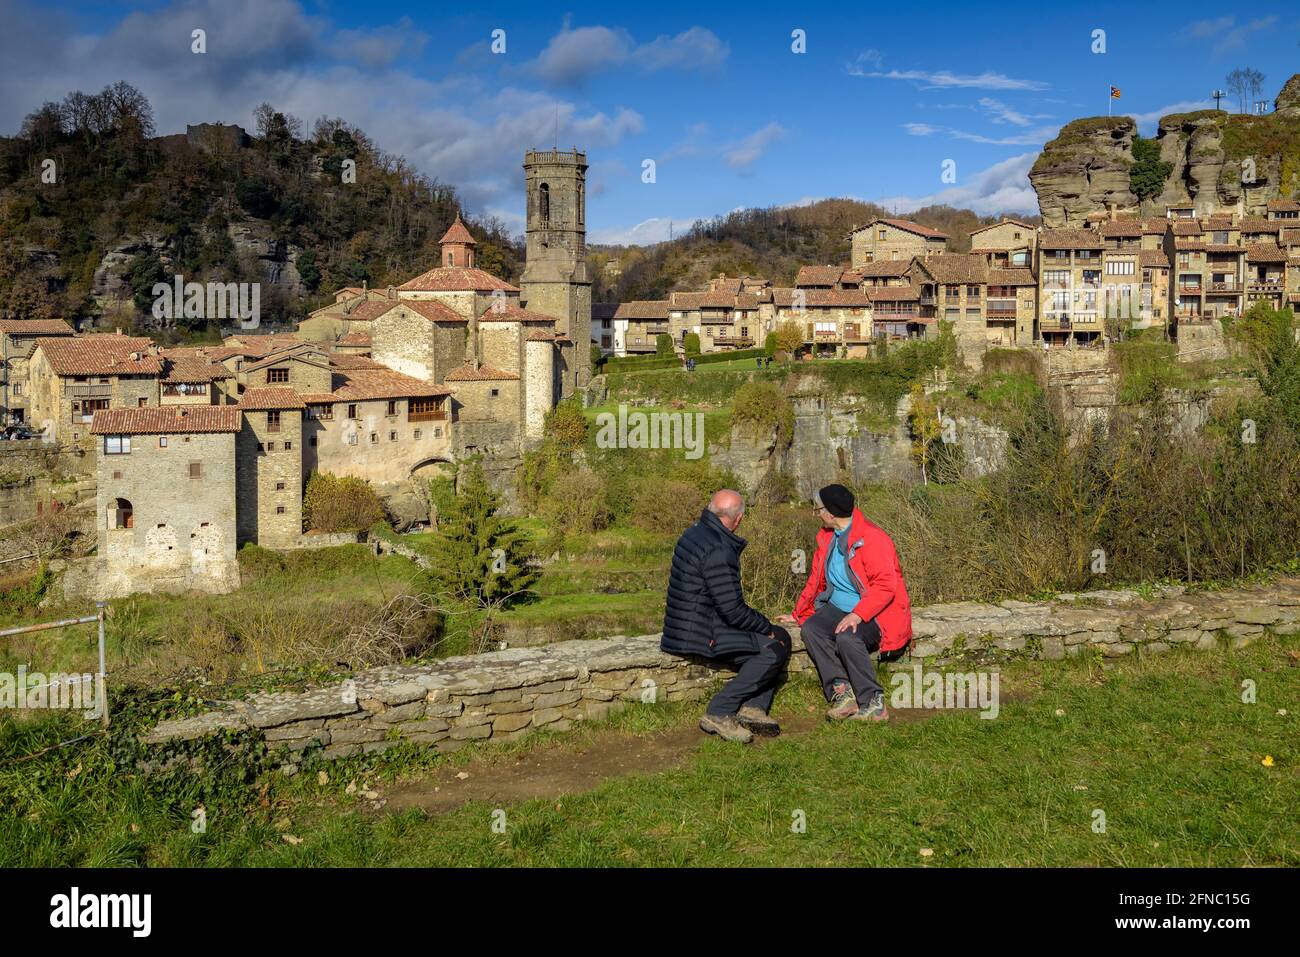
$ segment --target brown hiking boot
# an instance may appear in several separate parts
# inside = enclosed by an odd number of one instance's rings
[[[706,713],[700,720],[699,725],[701,729],[708,733],[717,735],[725,740],[748,744],[752,739],[752,734],[738,722],[734,715],[714,715]]]
[[[780,734],[780,727],[777,721],[766,713],[755,707],[747,706],[740,709],[737,716],[737,722],[756,735],[767,736],[776,736]]]
[[[888,720],[888,711],[884,703],[883,694],[877,693],[868,704],[864,706],[854,714],[850,716],[850,720],[865,721],[879,721]]]
[[[826,713],[828,720],[843,720],[853,717],[859,711],[859,706],[853,691],[848,685],[838,686],[831,701],[831,706]]]

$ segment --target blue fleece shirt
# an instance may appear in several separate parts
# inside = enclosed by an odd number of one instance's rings
[[[835,531],[831,545],[830,554],[826,569],[827,583],[832,590],[828,601],[841,612],[851,612],[859,602],[861,597],[848,572],[844,539],[848,531],[848,527]]]

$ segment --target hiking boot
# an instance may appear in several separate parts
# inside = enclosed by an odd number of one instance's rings
[[[837,685],[832,699],[831,706],[826,715],[829,720],[842,720],[853,717],[859,710],[858,702],[850,686],[846,685]]]
[[[868,705],[864,706],[851,716],[850,720],[867,721],[880,721],[888,719],[888,712],[885,706],[882,693],[876,693]]]
[[[738,723],[756,735],[767,736],[776,736],[780,734],[780,727],[777,721],[758,708],[747,706],[740,709],[737,716]]]
[[[738,722],[734,715],[715,715],[706,713],[700,720],[699,725],[702,730],[708,733],[717,735],[725,740],[743,743],[749,743],[752,739],[752,734]]]

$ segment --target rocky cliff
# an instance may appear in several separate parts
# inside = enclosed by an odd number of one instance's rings
[[[1264,215],[1266,202],[1279,197],[1290,198],[1300,193],[1300,76],[1292,75],[1276,98],[1274,113],[1257,116],[1208,110],[1162,117],[1156,133],[1161,159],[1173,168],[1161,193],[1141,205],[1130,189],[1129,173],[1133,164],[1132,145],[1138,128],[1131,117],[1099,117],[1076,120],[1063,127],[1057,137],[1046,145],[1028,176],[1037,193],[1044,225],[1054,227],[1081,225],[1088,213],[1115,207],[1118,211],[1146,215],[1162,215],[1167,204],[1192,204],[1201,212],[1231,208],[1244,215]]]

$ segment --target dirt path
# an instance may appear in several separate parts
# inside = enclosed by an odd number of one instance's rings
[[[647,735],[613,731],[598,734],[580,746],[562,740],[540,746],[507,761],[487,753],[467,765],[444,768],[419,780],[403,782],[383,790],[383,813],[418,808],[429,814],[446,813],[474,800],[505,803],[537,799],[553,799],[592,790],[605,780],[633,774],[660,772],[679,765],[694,754],[707,737],[693,722]],[[783,718],[781,738],[756,737],[750,747],[764,747],[778,740],[806,735],[826,722],[821,707]],[[935,712],[907,709],[891,711],[891,721],[908,722],[932,716]]]

